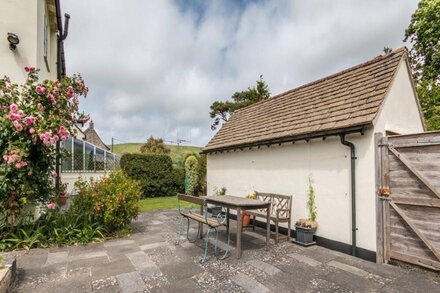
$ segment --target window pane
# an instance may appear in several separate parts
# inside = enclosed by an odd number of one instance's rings
[[[93,171],[95,170],[94,161],[94,146],[88,143],[85,143],[85,170],[88,171]]]
[[[105,151],[103,149],[97,148],[96,149],[96,170],[104,170],[105,168]]]
[[[83,161],[83,141],[76,139],[74,139],[74,170],[76,171],[80,171],[84,170]]]
[[[64,153],[67,155],[63,157],[61,168],[62,171],[71,171],[72,169],[72,140],[73,139],[69,138],[62,144],[63,153]]]
[[[109,170],[113,170],[115,166],[114,157],[114,155],[112,153],[106,152],[106,164],[107,168],[105,169]]]

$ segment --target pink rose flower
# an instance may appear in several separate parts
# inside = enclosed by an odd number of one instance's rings
[[[34,134],[35,133],[35,129],[34,128],[30,128],[29,131],[30,134]]]
[[[10,106],[10,110],[13,112],[16,112],[18,110],[18,106],[14,103],[13,102]]]
[[[70,98],[74,95],[74,91],[72,87],[69,87],[67,91],[67,97]]]
[[[16,120],[19,119],[19,116],[13,113],[10,113],[8,117],[12,120]]]
[[[36,86],[36,89],[37,93],[42,94],[44,94],[46,90],[44,87],[40,86]]]
[[[36,68],[31,66],[27,66],[24,68],[26,72],[33,72],[35,69]]]
[[[47,204],[47,208],[50,209],[55,209],[56,208],[56,204],[54,202],[50,202],[52,203]]]
[[[16,119],[13,123],[13,125],[16,129],[18,131],[22,131],[23,129],[23,127]]]
[[[37,107],[40,111],[43,111],[44,109],[43,105],[40,103],[39,104],[38,102]]]
[[[27,163],[23,161],[19,161],[16,165],[16,168],[21,168],[27,165]]]
[[[55,171],[54,170],[51,174],[51,175],[53,178],[57,178],[58,177],[58,173]]]

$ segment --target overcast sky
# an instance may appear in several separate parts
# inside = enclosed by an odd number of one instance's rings
[[[199,1],[86,0],[61,0],[62,11],[71,14],[69,34],[65,44],[68,74],[81,73],[90,89],[88,98],[82,101],[82,109],[91,114],[98,132],[106,143],[110,143],[112,137],[129,142],[141,142],[151,135],[175,142],[177,135],[182,139],[191,140],[191,145],[205,145],[214,134],[210,128],[209,106],[216,100],[225,100],[235,92],[254,85],[260,74],[264,76],[272,95],[291,89],[380,55],[384,46],[395,49],[404,45],[402,41],[404,32],[417,5],[416,0],[384,0],[356,1],[352,0],[316,1]]]

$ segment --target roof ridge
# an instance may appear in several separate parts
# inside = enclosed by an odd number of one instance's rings
[[[272,100],[307,87],[314,85],[336,77],[341,75],[355,70],[375,63],[394,56],[399,53],[408,51],[405,45],[402,47],[398,48],[387,54],[377,56],[374,58],[359,64],[329,75],[319,79],[299,86],[293,89],[288,90],[281,93],[273,96],[268,99],[263,100],[245,107],[236,110],[235,113],[245,110]]]

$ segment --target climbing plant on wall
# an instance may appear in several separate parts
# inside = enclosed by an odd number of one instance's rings
[[[195,192],[199,182],[198,183],[199,173],[198,169],[199,167],[197,158],[193,155],[189,155],[185,161],[185,174],[186,178],[185,191],[187,195],[196,195]]]

